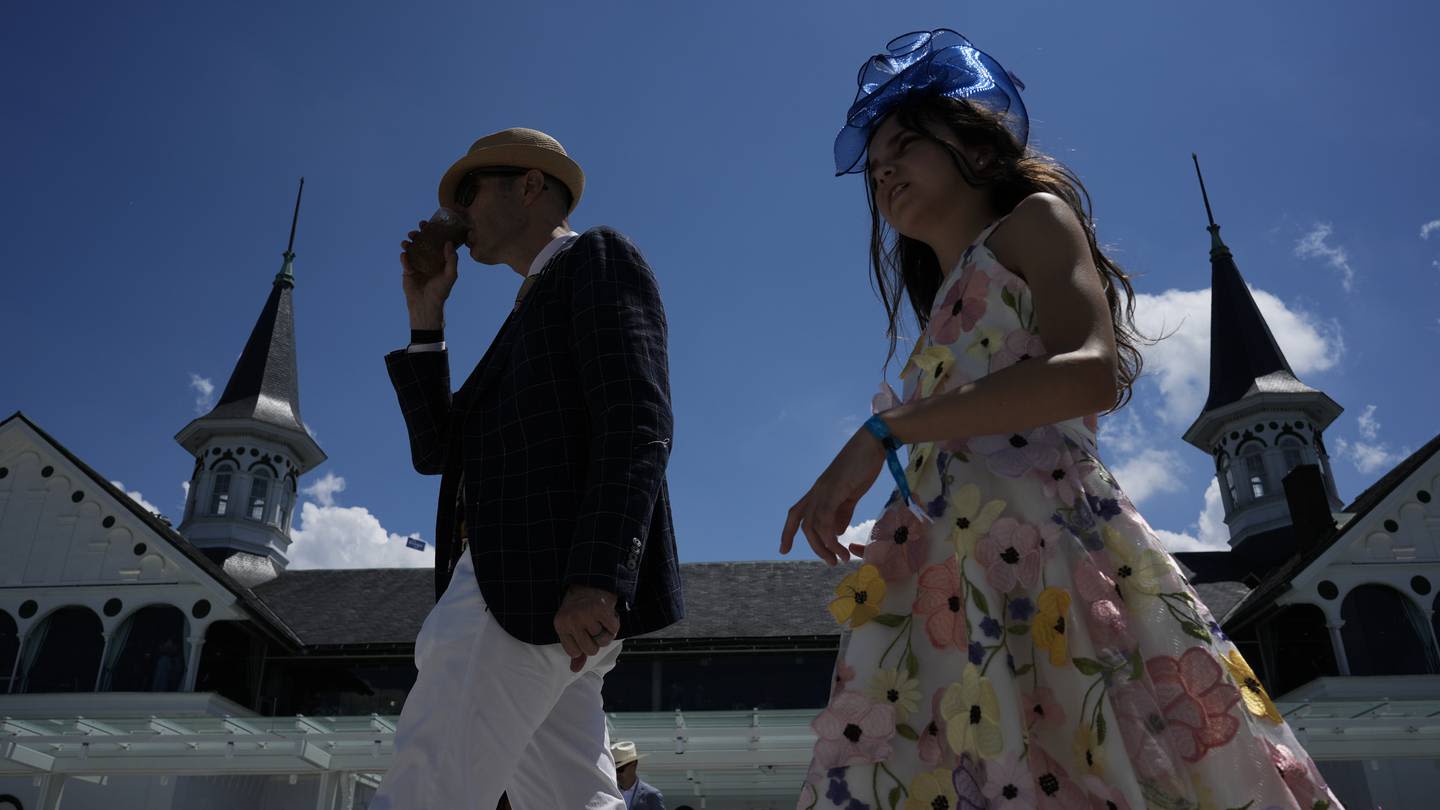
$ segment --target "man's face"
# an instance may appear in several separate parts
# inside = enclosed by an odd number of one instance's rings
[[[498,264],[504,261],[504,250],[510,242],[527,225],[526,210],[521,203],[519,186],[524,170],[514,171],[483,169],[473,173],[460,184],[455,205],[464,215],[470,227],[466,239],[472,259],[483,264]],[[468,204],[464,204],[467,197],[473,197]]]
[[[623,766],[617,768],[617,781],[621,790],[628,790],[635,784],[638,779],[638,761],[633,761]]]

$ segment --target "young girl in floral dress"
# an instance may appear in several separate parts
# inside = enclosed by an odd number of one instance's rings
[[[948,810],[955,808],[1335,809],[1340,806],[1253,673],[1097,456],[1095,415],[1125,402],[1140,369],[1130,281],[1098,248],[1083,187],[1070,171],[1027,147],[1028,122],[1015,77],[957,33],[944,29],[901,36],[861,68],[858,97],[836,142],[837,174],[864,172],[872,215],[871,261],[891,326],[892,352],[903,300],[924,330],[902,371],[904,401],[885,388],[870,419],[788,514],[780,551],[788,554],[797,531],[831,565],[858,555],[862,564],[839,585],[829,610],[851,634],[837,667],[832,699],[812,725],[819,739],[798,807],[852,810]],[[845,547],[839,541],[857,502],[888,464],[898,484],[867,545]],[[902,468],[893,450],[902,444],[910,450]]]

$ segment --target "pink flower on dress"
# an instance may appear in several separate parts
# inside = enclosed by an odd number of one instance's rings
[[[1057,729],[1064,724],[1066,717],[1063,707],[1056,699],[1051,689],[1047,687],[1039,687],[1035,691],[1023,693],[1022,698],[1024,702],[1026,729],[1033,732]]]
[[[1037,807],[1043,810],[1071,810],[1080,806],[1084,799],[1084,794],[1072,780],[1062,766],[1041,747],[1037,744],[1031,747],[1029,753],[1029,765],[1036,789]]]
[[[1000,349],[993,354],[991,364],[991,373],[1027,360],[1045,354],[1045,348],[1039,336],[1024,328],[1017,328],[1006,334]]]
[[[1088,628],[1097,647],[1125,652],[1135,648],[1136,641],[1129,631],[1126,613],[1117,603],[1118,593],[1114,581],[1087,556],[1081,558],[1072,571],[1077,592],[1088,605],[1084,612]]]
[[[850,681],[854,678],[856,673],[853,667],[842,661],[837,662],[837,666],[832,678],[832,699],[846,689]]]
[[[1127,753],[1142,778],[1153,780],[1169,780],[1178,769],[1162,737],[1166,724],[1154,695],[1143,681],[1129,681],[1110,689],[1111,703]]]
[[[997,593],[1004,594],[1014,590],[1017,584],[1032,590],[1038,582],[1044,551],[1041,545],[1041,533],[1035,526],[1007,517],[997,519],[976,547],[976,559],[985,568],[987,580]]]
[[[1053,467],[1046,469],[1035,469],[1029,474],[1041,483],[1042,490],[1047,497],[1056,499],[1068,505],[1073,505],[1081,494],[1082,473],[1069,451],[1060,451]]]
[[[926,633],[933,646],[940,649],[951,647],[966,651],[969,641],[964,589],[955,556],[951,555],[945,563],[933,565],[925,569],[919,577],[917,595],[912,611],[919,616],[923,616]]]
[[[985,273],[967,266],[962,266],[960,279],[952,285],[945,296],[937,301],[930,314],[930,333],[934,342],[940,344],[951,344],[964,332],[970,331],[985,313],[987,308],[987,296],[990,279]]]
[[[921,761],[932,767],[949,762],[954,758],[948,743],[945,725],[940,709],[940,705],[946,687],[942,686],[936,690],[932,698],[932,708],[931,721],[919,732],[918,753]]]
[[[1150,659],[1145,663],[1155,688],[1157,702],[1166,722],[1165,734],[1176,752],[1188,763],[1198,762],[1209,750],[1227,744],[1237,733],[1240,723],[1229,711],[1241,698],[1239,691],[1225,676],[1222,667],[1204,647],[1192,647],[1179,658],[1159,656]]]
[[[1100,778],[1094,775],[1087,775],[1082,781],[1082,786],[1088,795],[1090,810],[1130,810],[1130,806],[1120,791],[1109,786]]]
[[[988,468],[995,474],[1011,478],[1021,478],[1035,471],[1049,472],[1055,469],[1061,450],[1061,435],[1054,427],[1044,426],[1022,433],[970,437],[969,445],[973,452],[985,457]]]
[[[993,810],[1029,810],[1036,806],[1036,781],[1027,764],[1019,759],[1014,752],[1006,754],[1003,759],[989,761],[986,770],[986,780],[983,790],[985,795],[990,799]]]
[[[1302,752],[1298,756],[1285,745],[1275,745],[1265,740],[1271,759],[1291,793],[1302,807],[1307,808],[1313,807],[1320,800],[1327,799],[1328,787],[1310,758]]]
[[[902,503],[898,501],[882,514],[872,531],[871,541],[864,549],[864,563],[875,565],[886,582],[895,582],[905,579],[919,570],[924,564],[928,548],[928,539],[924,524],[916,514]]]
[[[829,769],[858,763],[865,764],[883,761],[892,754],[890,742],[896,732],[895,709],[891,704],[873,702],[861,692],[844,691],[810,724],[818,737],[814,756],[822,767]]]
[[[900,404],[900,398],[888,382],[881,382],[879,391],[872,399],[872,413],[878,414],[890,409],[896,407]]]

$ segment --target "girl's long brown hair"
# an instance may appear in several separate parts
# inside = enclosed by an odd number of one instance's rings
[[[1138,345],[1146,340],[1134,327],[1134,292],[1128,275],[1099,248],[1095,237],[1089,193],[1076,175],[1064,165],[1033,149],[1020,147],[997,116],[967,102],[940,96],[925,96],[905,101],[892,113],[901,127],[940,144],[948,151],[966,183],[987,190],[994,210],[1003,216],[1011,213],[1018,203],[1035,192],[1051,192],[1066,202],[1083,225],[1092,258],[1099,272],[1112,317],[1117,354],[1116,409],[1127,403],[1144,364]],[[874,201],[873,184],[867,175],[866,187],[872,225],[870,251],[876,289],[887,314],[891,359],[896,351],[902,297],[906,297],[921,329],[925,327],[944,275],[930,246],[895,232],[886,225]],[[963,152],[935,134],[933,127],[942,127],[967,146],[987,147],[994,155],[981,170],[972,165]]]

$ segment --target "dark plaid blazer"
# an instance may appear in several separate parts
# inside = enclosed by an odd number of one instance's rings
[[[436,594],[442,594],[458,559],[457,517],[462,510],[477,581],[487,605],[508,634],[533,645],[558,642],[552,622],[567,585],[592,585],[618,594],[622,638],[663,628],[684,616],[680,580],[665,477],[672,436],[666,321],[654,276],[636,247],[617,231],[602,226],[586,231],[552,259],[463,385],[451,395],[447,352],[392,352],[385,360],[408,429],[414,468],[423,475],[442,474],[436,530]]]

